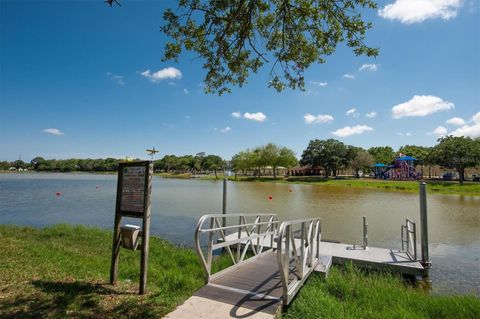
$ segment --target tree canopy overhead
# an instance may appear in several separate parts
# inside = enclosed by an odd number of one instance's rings
[[[163,15],[165,23],[160,29],[171,39],[166,45],[164,60],[173,60],[177,61],[183,50],[192,51],[201,58],[206,74],[204,81],[205,92],[222,94],[231,91],[231,86],[243,86],[252,72],[256,74],[263,65],[269,67],[269,86],[281,91],[286,87],[304,89],[304,71],[314,63],[324,63],[327,56],[334,52],[339,43],[344,42],[356,55],[377,56],[378,49],[367,46],[364,42],[366,31],[371,27],[371,23],[365,21],[359,11],[377,8],[374,0],[202,0],[179,0],[177,10],[167,9]]]

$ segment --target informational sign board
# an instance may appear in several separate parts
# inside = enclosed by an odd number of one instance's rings
[[[143,213],[144,209],[145,192],[146,192],[145,186],[145,182],[146,166],[128,166],[123,168],[122,175],[121,192],[120,207],[120,211],[124,212]]]
[[[139,292],[143,295],[146,291],[147,273],[150,226],[150,198],[152,185],[153,165],[152,161],[138,161],[136,162],[125,162],[119,163],[118,173],[117,190],[116,206],[114,226],[114,230],[110,279],[110,284],[116,284],[118,276],[118,270],[120,249],[122,246],[122,228],[121,221],[123,217],[131,217],[141,219],[142,225],[140,232],[141,242],[138,246],[141,251],[140,284]],[[125,242],[123,247],[128,248]]]

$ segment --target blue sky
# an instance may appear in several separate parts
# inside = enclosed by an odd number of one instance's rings
[[[234,88],[233,93],[221,96],[205,95],[200,87],[204,74],[200,61],[191,54],[184,54],[178,63],[160,61],[166,38],[159,30],[164,8],[175,5],[174,1],[145,1],[123,0],[122,7],[108,7],[101,1],[22,1],[0,0],[0,160],[30,159],[38,155],[48,158],[131,157],[147,158],[145,149],[154,146],[160,150],[160,154],[194,154],[201,151],[229,158],[239,150],[271,142],[292,148],[299,158],[311,139],[337,138],[345,143],[365,147],[390,145],[396,148],[404,144],[434,145],[438,136],[448,134],[480,136],[480,6],[477,1],[445,0],[395,0],[379,1],[379,10],[369,12],[366,16],[374,25],[367,35],[367,45],[381,48],[378,58],[357,57],[343,45],[321,65],[315,65],[306,72],[307,92],[287,90],[281,93],[267,87],[268,68],[249,78],[249,82],[244,88]]]

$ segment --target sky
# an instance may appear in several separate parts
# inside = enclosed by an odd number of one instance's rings
[[[168,7],[175,7],[176,1],[153,0],[149,1],[121,0],[122,6],[109,7],[101,0],[67,1],[24,1],[0,0],[0,160],[29,160],[36,156],[47,158],[75,158],[124,157],[148,158],[145,149],[154,147],[160,151],[157,158],[167,154],[181,155],[202,152],[219,155],[228,159],[238,151],[272,142],[293,149],[299,158],[311,139],[335,138],[345,143],[366,148],[387,145],[397,148],[407,144],[431,146],[442,136],[448,134],[479,137],[480,131],[480,2],[467,0],[392,0],[378,1],[378,9],[363,13],[374,26],[366,33],[366,45],[381,48],[377,58],[357,57],[343,45],[322,64],[312,65],[305,74],[306,92],[288,89],[280,93],[267,87],[269,67],[265,67],[248,79],[248,84],[241,88],[235,87],[232,93],[220,96],[203,94],[202,81],[205,75],[201,61],[192,53],[183,54],[178,63],[160,61],[167,38],[160,30],[163,11]]]

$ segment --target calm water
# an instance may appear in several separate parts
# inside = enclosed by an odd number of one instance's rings
[[[318,216],[322,218],[322,238],[333,239],[348,243],[362,243],[362,215],[367,216],[369,227],[369,245],[392,248],[400,248],[400,226],[408,218],[419,222],[419,203],[417,194],[353,188],[303,185],[292,185],[265,183],[228,183],[228,211],[234,213],[277,213],[281,220]],[[80,224],[111,228],[114,220],[116,175],[70,174],[0,174],[0,224],[10,224],[44,226],[60,223]],[[430,195],[428,199],[430,252],[433,265],[432,275],[434,291],[438,293],[448,292],[480,294],[480,197],[448,195]],[[193,241],[193,229],[199,217],[206,213],[216,213],[221,211],[222,183],[213,181],[163,179],[154,177],[152,197],[152,233],[185,245],[191,245]],[[56,196],[56,192],[61,192],[62,196]],[[273,200],[267,200],[271,194]]]

